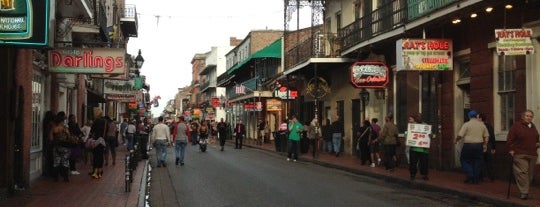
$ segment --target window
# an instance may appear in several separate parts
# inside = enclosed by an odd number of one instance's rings
[[[42,133],[41,122],[41,117],[42,111],[41,111],[43,95],[42,96],[43,89],[42,78],[39,74],[34,74],[32,82],[32,126],[31,149],[39,149],[41,146],[41,137]]]
[[[514,77],[516,66],[516,56],[498,56],[497,72],[498,86],[498,93],[500,100],[500,131],[508,131],[510,127],[514,122],[515,100],[515,86]]]

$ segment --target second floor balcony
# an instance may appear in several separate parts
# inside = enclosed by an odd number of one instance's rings
[[[120,27],[125,37],[137,37],[138,35],[138,21],[136,7],[135,5],[125,5],[125,7],[119,9],[120,19]]]
[[[299,42],[286,52],[284,56],[285,60],[285,68],[288,69],[293,67],[301,63],[305,62],[311,58],[329,58],[340,57],[340,47],[339,40],[337,34],[333,33],[328,33],[316,32],[312,35],[309,35],[304,41]]]

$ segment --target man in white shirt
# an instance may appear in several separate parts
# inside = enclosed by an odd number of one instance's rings
[[[166,168],[166,157],[167,153],[166,149],[170,144],[170,130],[168,126],[163,123],[163,118],[161,115],[158,119],[158,124],[154,126],[154,127],[152,131],[152,136],[151,138],[155,144],[157,160],[157,166],[158,168],[162,166]]]

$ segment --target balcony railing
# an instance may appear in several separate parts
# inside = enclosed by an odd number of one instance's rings
[[[432,12],[447,6],[452,3],[457,2],[462,0],[410,0],[406,1],[393,1],[388,3],[358,19],[354,22],[346,26],[339,30],[339,36],[341,49],[346,50],[360,43],[383,33],[391,31],[402,25],[413,21],[421,17],[428,15]]]
[[[312,58],[321,57],[319,58],[328,57],[339,57],[339,53],[340,49],[339,40],[336,33],[315,33],[315,36],[312,35],[303,41],[292,47],[284,56],[286,65],[285,66],[286,70],[287,69],[291,68]]]
[[[136,6],[127,4],[124,8],[120,8],[119,11],[121,24],[121,28],[124,34],[124,36],[129,37],[137,37],[138,35],[138,19],[137,15]]]
[[[204,91],[210,88],[215,88],[216,86],[216,80],[212,80],[208,81],[205,81],[205,82],[201,84],[200,89],[201,87],[201,91]]]

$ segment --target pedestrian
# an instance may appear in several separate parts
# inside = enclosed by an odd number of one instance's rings
[[[398,134],[398,130],[396,125],[394,124],[392,115],[388,115],[385,119],[385,125],[384,123],[382,130],[381,128],[380,140],[383,144],[384,148],[384,158],[385,168],[386,170],[391,172],[394,170],[395,166],[395,162],[397,161],[395,156],[396,152],[396,147]]]
[[[179,116],[179,121],[174,128],[173,137],[173,142],[175,145],[175,153],[176,157],[175,164],[183,166],[184,165],[185,149],[187,145],[188,139],[187,132],[189,129],[188,125],[186,124],[185,119],[183,116]]]
[[[81,131],[83,135],[82,139],[83,143],[86,143],[90,137],[92,122],[93,121],[87,121],[83,127],[82,126]],[[87,162],[88,164],[89,156],[91,156],[91,149],[88,149],[85,144],[85,147],[83,147],[83,155],[82,153],[83,162],[86,166]]]
[[[274,141],[275,141],[276,150],[279,152],[285,152],[287,147],[287,143],[288,137],[287,139],[288,133],[288,128],[287,124],[288,124],[286,119],[283,119],[278,128],[277,137]]]
[[[287,161],[293,160],[295,163],[297,159],[298,159],[300,138],[301,138],[301,133],[303,132],[303,128],[302,124],[298,121],[295,115],[291,116],[291,120],[288,125],[289,136],[288,145],[288,154]]]
[[[264,121],[261,119],[259,119],[257,126],[258,135],[257,138],[257,143],[258,145],[262,145],[262,144],[264,140],[265,129],[266,125]]]
[[[43,168],[42,175],[47,176],[54,177],[54,166],[53,145],[52,138],[50,134],[50,133],[52,129],[55,125],[55,114],[51,111],[47,111],[44,116],[44,118],[42,122],[43,133],[43,137],[42,141],[43,145],[43,165],[42,163]]]
[[[207,140],[209,135],[209,131],[210,129],[206,120],[202,120],[201,123],[199,130],[199,139],[203,140]]]
[[[217,128],[220,145],[221,148],[220,151],[224,151],[224,147],[226,140],[226,139],[228,136],[228,124],[223,120],[225,119],[221,118],[219,123],[217,124]]]
[[[336,157],[337,157],[340,155],[341,149],[341,143],[343,138],[343,134],[344,126],[341,117],[338,117],[332,124],[332,139],[334,152]]]
[[[136,138],[136,142],[138,142],[138,149],[142,159],[148,159],[147,147],[148,145],[149,140],[149,136],[152,132],[153,127],[152,124],[151,119],[147,118],[144,118],[142,122],[140,122],[137,128],[138,138],[137,140]]]
[[[82,151],[82,138],[83,134],[81,130],[80,131],[80,127],[76,121],[76,117],[74,114],[70,114],[68,118],[68,127],[70,134],[71,137],[76,140],[76,141],[70,149],[70,174],[73,175],[77,175],[81,174],[77,171],[76,166],[77,160],[81,157]]]
[[[197,145],[198,141],[199,129],[200,128],[199,124],[195,121],[192,120],[190,127],[191,131],[190,132],[192,145]]]
[[[378,120],[378,118],[372,118],[371,120],[371,124],[372,132],[371,141],[369,142],[370,152],[370,157],[373,162],[371,163],[371,167],[380,166],[382,161],[382,157],[380,153],[380,152],[384,150],[382,142],[379,141],[379,136],[381,131],[381,127],[377,124]]]
[[[410,180],[414,180],[416,176],[419,167],[420,175],[423,180],[429,180],[428,174],[429,154],[429,148],[420,147],[416,147],[412,146],[410,147],[406,146],[409,148],[407,156],[408,162],[409,164]],[[421,114],[413,115],[408,117],[408,123],[412,123],[423,124]]]
[[[370,151],[369,144],[371,141],[373,130],[369,121],[365,120],[363,123],[362,127],[361,127],[356,131],[357,147],[356,147],[359,152],[360,155],[361,165],[365,165],[369,160],[370,167],[372,164],[374,167],[374,160],[370,159]]]
[[[524,200],[530,198],[528,197],[530,185],[534,177],[534,169],[538,156],[537,151],[540,146],[540,137],[537,129],[532,121],[534,117],[532,110],[525,110],[521,115],[522,120],[513,124],[507,136],[507,144],[509,149],[509,153],[513,158],[513,171],[520,194],[519,198]]]
[[[117,129],[117,125],[110,117],[106,116],[105,117],[105,118],[107,122],[107,128],[105,137],[106,145],[104,157],[104,165],[107,166],[109,162],[109,157],[111,157],[112,163],[112,165],[115,165],[116,157],[116,147],[118,146],[118,142],[116,134]]]
[[[134,144],[134,136],[137,131],[136,125],[136,120],[134,119],[131,121],[130,121],[125,132],[127,141],[127,147],[128,151],[133,150]]]
[[[332,126],[331,122],[329,118],[327,118],[325,124],[322,129],[323,137],[324,145],[323,143],[323,148],[327,153],[331,153],[333,151],[332,136]]]
[[[126,131],[129,124],[128,125],[128,121],[127,119],[123,119],[123,121],[120,125],[119,131],[120,129],[120,135],[122,139],[122,145],[126,145],[127,138],[126,135]]]
[[[321,129],[317,117],[316,117],[314,118],[313,118],[308,127],[307,132],[307,136],[312,147],[312,155],[313,159],[317,159],[318,157],[318,152],[319,140],[321,137]]]
[[[235,128],[235,149],[242,149],[243,142],[243,138],[244,138],[246,131],[244,123],[243,125],[241,118],[236,125]]]
[[[488,138],[487,149],[483,154],[483,164],[481,170],[480,177],[479,181],[483,181],[483,177],[486,176],[493,182],[495,179],[494,174],[495,176],[494,168],[493,157],[496,151],[495,148],[496,141],[495,138],[494,128],[487,121],[487,116],[485,113],[482,113],[478,114],[478,120],[484,123],[488,131],[489,136]]]
[[[463,171],[466,175],[465,183],[470,184],[478,184],[479,180],[480,172],[482,164],[482,155],[487,149],[487,141],[489,134],[486,127],[484,123],[480,122],[477,118],[477,112],[471,109],[468,113],[470,120],[463,124],[463,125],[459,131],[455,143],[457,144],[462,138],[464,143],[462,148],[461,155],[460,159]]]
[[[94,108],[94,117],[95,119],[91,127],[91,137],[93,144],[91,144],[92,148],[92,158],[93,156],[92,162],[93,170],[91,174],[92,178],[96,179],[100,179],[103,174],[104,156],[106,145],[105,139],[104,138],[106,134],[107,127],[108,127],[106,119],[102,117],[102,110],[99,108]]]
[[[152,134],[151,138],[153,139],[153,142],[152,142],[156,149],[157,165],[158,168],[162,166],[165,167],[167,166],[166,161],[167,152],[167,148],[170,144],[170,134],[171,134],[168,126],[163,123],[164,118],[161,116],[159,117],[158,118],[158,124],[154,126],[152,130]]]
[[[54,171],[53,176],[55,181],[58,181],[58,177],[59,175],[63,177],[64,181],[69,182],[68,173],[69,169],[70,147],[72,146],[70,140],[70,134],[68,128],[65,127],[64,122],[66,118],[64,111],[59,111],[56,116],[49,136],[52,142],[53,146],[53,156],[54,162],[53,167]]]
[[[215,120],[211,120],[210,128],[212,140],[211,142],[214,146],[216,144],[218,135],[217,122]]]

